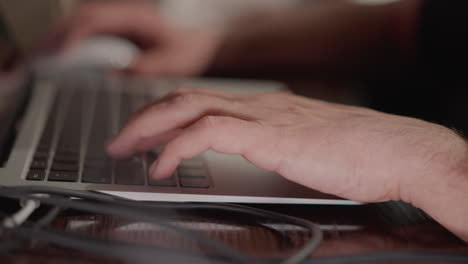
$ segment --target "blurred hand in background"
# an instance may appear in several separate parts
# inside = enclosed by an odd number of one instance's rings
[[[212,59],[220,38],[219,33],[206,30],[182,28],[170,24],[163,18],[159,9],[153,3],[146,1],[103,1],[85,3],[78,7],[75,12],[58,23],[56,27],[47,35],[41,45],[41,50],[48,52],[65,52],[75,46],[82,40],[97,35],[110,35],[125,38],[135,43],[142,51],[141,56],[129,67],[124,71],[138,74],[160,76],[187,76],[196,75],[203,72]]]

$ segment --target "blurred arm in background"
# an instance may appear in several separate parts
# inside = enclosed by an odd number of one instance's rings
[[[411,55],[415,44],[414,35],[419,13],[420,0],[405,0],[379,5],[368,5],[346,0],[318,0],[311,3],[305,3],[295,8],[286,8],[254,12],[228,21],[221,27],[210,28],[183,26],[164,18],[163,13],[151,3],[144,1],[91,2],[84,4],[69,17],[60,23],[47,38],[46,47],[53,50],[65,49],[90,36],[100,34],[109,34],[124,37],[133,41],[143,49],[143,55],[128,71],[138,73],[167,76],[195,75],[208,71],[220,72],[236,70],[263,69],[298,69],[317,70],[340,74],[352,74],[386,66],[404,65],[411,61]]]

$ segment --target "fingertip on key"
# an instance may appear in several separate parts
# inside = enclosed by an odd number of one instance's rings
[[[130,155],[127,150],[126,150],[122,147],[120,143],[116,138],[111,138],[107,143],[105,147],[106,151],[111,157],[118,158],[125,158],[129,156]]]

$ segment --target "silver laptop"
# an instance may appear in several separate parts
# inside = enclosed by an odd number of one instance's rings
[[[207,79],[175,80],[158,80],[130,77],[121,77],[89,72],[76,73],[50,77],[21,77],[21,82],[5,84],[0,88],[0,139],[1,156],[0,171],[0,185],[42,185],[82,190],[93,190],[138,200],[249,203],[333,204],[346,205],[353,205],[358,203],[315,191],[289,181],[274,173],[258,169],[238,155],[225,155],[209,151],[193,159],[183,161],[173,176],[167,179],[156,181],[147,176],[148,166],[157,158],[158,149],[123,160],[112,160],[104,153],[104,146],[109,137],[115,134],[135,110],[181,85],[213,88],[235,93],[248,93],[284,90],[283,84],[274,82]]]

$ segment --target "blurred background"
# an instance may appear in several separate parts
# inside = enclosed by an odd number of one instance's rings
[[[0,68],[3,72],[12,68],[12,64],[29,55],[40,40],[60,19],[68,15],[83,2],[102,1],[114,1],[112,0],[43,0],[39,1],[19,0],[12,1],[8,0],[0,0]],[[312,2],[312,0],[307,1],[301,0],[179,0],[175,1],[167,0],[152,0],[159,8],[164,18],[172,24],[188,27],[197,27],[214,29],[222,27],[234,19],[253,13],[264,13],[268,14],[268,10],[274,10],[298,7],[302,4]],[[342,80],[333,80],[327,79],[325,82],[316,76],[312,78],[309,73],[291,76],[288,72],[282,76],[274,72],[270,73],[260,72],[241,74],[234,72],[225,77],[277,79],[286,82],[295,92],[305,95],[348,104],[362,104],[362,97],[359,93],[359,86],[346,80],[345,88]],[[315,89],[309,89],[312,85]],[[382,0],[371,0],[377,2]]]
[[[2,51],[4,51],[4,45],[13,44],[15,48],[18,48],[22,54],[27,54],[33,46],[50,28],[59,19],[70,13],[82,2],[101,1],[114,1],[112,0],[43,0],[39,1],[17,0],[13,1],[9,0],[0,0],[0,8],[1,16],[0,18]],[[158,6],[163,15],[173,23],[185,26],[218,27],[233,17],[237,17],[249,12],[271,8],[282,8],[295,6],[301,2],[300,0],[234,0],[179,0],[175,1],[167,0],[151,0]]]
[[[238,78],[271,79],[284,82],[296,93],[307,96],[341,103],[365,106],[378,110],[391,113],[411,116],[442,124],[464,132],[468,131],[468,123],[464,113],[468,112],[466,101],[468,94],[466,87],[466,81],[459,79],[455,80],[421,71],[416,68],[401,75],[385,74],[368,75],[363,78],[351,78],[340,76],[334,78],[312,70],[300,72],[296,71],[270,72],[259,71],[249,72],[226,72],[221,75],[213,74],[207,76]],[[0,0],[0,74],[4,74],[13,68],[16,63],[30,54],[41,38],[61,18],[69,14],[82,2],[92,0],[43,0],[39,1],[21,0]],[[158,5],[162,16],[172,24],[197,28],[221,28],[232,20],[250,13],[261,12],[268,14],[268,10],[285,9],[321,1],[286,0],[153,0],[154,4]],[[359,0],[372,3],[389,2],[386,0]],[[329,19],[342,19],[336,16]]]

